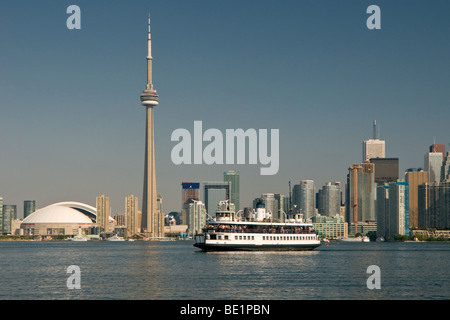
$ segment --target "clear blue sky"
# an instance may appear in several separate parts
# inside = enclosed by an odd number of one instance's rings
[[[376,119],[386,146],[387,157],[399,157],[401,177],[406,168],[423,166],[423,158],[433,140],[448,146],[450,139],[450,25],[448,1],[275,1],[255,0],[233,1],[182,0],[162,1],[8,1],[0,0],[0,194],[6,204],[16,204],[21,218],[23,200],[35,199],[39,208],[58,201],[79,201],[95,206],[95,197],[102,193],[110,197],[113,213],[124,212],[124,198],[131,192],[142,200],[145,112],[138,99],[146,83],[146,60],[147,14],[152,13],[153,80],[161,102],[155,109],[156,159],[158,192],[164,197],[165,212],[181,209],[181,181],[221,180],[224,171],[235,168],[241,172],[241,205],[247,205],[262,193],[277,192],[288,194],[288,180],[294,184],[303,179],[313,179],[319,189],[327,180],[345,182],[348,166],[362,160],[362,142],[372,136],[372,122]],[[176,143],[170,140],[172,132],[179,127],[193,131],[193,120],[202,120],[204,129],[280,129],[280,170],[276,176],[259,176],[260,165],[173,165],[169,154]],[[381,30],[368,30],[366,9],[371,3],[381,7]],[[68,30],[66,8],[74,3],[81,8],[81,30]]]

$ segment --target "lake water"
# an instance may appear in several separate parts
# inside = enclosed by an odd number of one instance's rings
[[[445,300],[450,299],[450,243],[352,243],[332,242],[313,251],[303,252],[235,252],[205,253],[194,247],[192,241],[154,242],[114,242],[100,241],[78,242],[61,241],[39,242],[10,242],[2,241],[0,245],[0,300],[18,299],[23,300],[64,300],[69,299],[171,300],[295,300],[398,299]],[[66,281],[72,275],[66,272],[71,264],[80,267],[80,289],[69,290]],[[367,273],[367,268],[372,265],[379,266],[381,288],[369,290],[366,283],[371,274]]]

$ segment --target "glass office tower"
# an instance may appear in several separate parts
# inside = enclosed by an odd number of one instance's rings
[[[293,213],[298,213],[303,214],[303,219],[308,219],[314,216],[315,210],[315,201],[314,180],[301,180],[299,185],[294,185],[292,195],[292,205]]]
[[[35,211],[36,211],[36,204],[35,200],[25,200],[24,203],[24,218],[25,218]]]
[[[230,198],[230,202],[234,204],[236,212],[240,210],[240,175],[239,171],[236,171],[232,170],[230,171],[224,172],[224,182],[231,182]]]

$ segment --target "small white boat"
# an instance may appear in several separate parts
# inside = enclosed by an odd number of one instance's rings
[[[136,240],[129,238],[128,241],[133,242]]]
[[[343,242],[370,242],[370,240],[367,236],[363,237],[359,236],[360,237],[353,237],[341,238],[340,241]]]
[[[88,238],[83,237],[80,235],[76,235],[78,236],[75,236],[71,238],[69,238],[70,241],[79,242],[84,242],[88,241]]]
[[[124,238],[117,235],[114,235],[114,236],[107,238],[106,241],[125,241]]]

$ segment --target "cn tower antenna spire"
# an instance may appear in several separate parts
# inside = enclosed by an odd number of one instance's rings
[[[152,59],[151,50],[151,39],[150,22],[150,12],[148,15],[148,54],[147,59]]]

